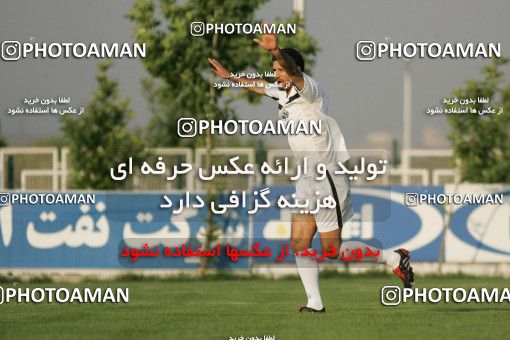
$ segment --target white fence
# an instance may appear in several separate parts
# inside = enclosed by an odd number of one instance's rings
[[[430,184],[435,185],[455,183],[459,182],[460,177],[453,155],[453,150],[449,149],[403,149],[401,155],[401,166],[398,172],[401,176],[401,185],[407,185],[414,184],[425,185]],[[417,174],[422,177],[421,182],[413,184],[412,177]],[[415,170],[426,170],[421,172]]]

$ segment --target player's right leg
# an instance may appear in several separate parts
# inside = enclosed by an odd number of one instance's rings
[[[310,256],[298,256],[303,253],[305,248],[313,252],[311,245],[313,237],[317,230],[316,224],[313,215],[305,214],[293,213],[291,227],[291,247],[296,255],[296,263],[307,297],[307,304],[299,309],[299,312],[325,312],[320,293],[319,280],[319,271],[318,262]]]
[[[405,288],[412,288],[412,284],[414,281],[414,274],[413,269],[410,265],[410,258],[409,251],[405,249],[401,248],[393,251],[400,256],[399,265],[393,269],[393,273],[399,277],[402,281]]]

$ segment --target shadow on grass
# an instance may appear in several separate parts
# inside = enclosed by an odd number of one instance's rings
[[[265,280],[296,280],[300,277],[296,274],[291,274],[279,276],[271,276],[251,273],[247,271],[225,271],[217,270],[203,275],[193,272],[185,272],[169,274],[157,274],[123,273],[112,278],[101,278],[95,275],[83,276],[80,281],[85,282],[173,282],[227,281],[231,280],[242,281]],[[346,278],[355,279],[378,278],[390,278],[395,276],[391,273],[386,271],[374,270],[359,273],[355,273],[347,271],[339,271],[335,269],[323,269],[320,273],[321,279],[334,278]],[[0,284],[39,283],[66,282],[66,279],[54,279],[50,274],[41,274],[26,276],[16,276],[11,273],[0,274]],[[423,275],[416,275],[421,279],[464,279],[491,280],[503,278],[498,276],[490,277],[485,277],[470,275],[462,273],[451,273],[442,275],[437,274]]]

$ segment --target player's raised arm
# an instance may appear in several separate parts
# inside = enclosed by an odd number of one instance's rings
[[[292,58],[284,53],[278,48],[277,37],[272,34],[264,34],[261,39],[254,39],[255,42],[259,44],[259,46],[270,52],[276,60],[291,78],[291,82],[296,86],[298,90],[302,90],[304,86],[304,79],[302,71],[297,65]]]
[[[240,77],[232,76],[230,71],[223,67],[219,62],[212,58],[208,58],[208,62],[209,61],[213,67],[211,71],[220,77],[234,82],[239,83],[248,91],[256,93],[260,95],[266,95],[265,88],[268,82],[262,79],[249,79],[245,77]]]

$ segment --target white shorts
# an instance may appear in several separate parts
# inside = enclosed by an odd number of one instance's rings
[[[328,169],[327,176],[324,180],[319,181],[314,177],[298,178],[296,185],[296,200],[299,202],[308,199],[310,203],[309,210],[315,209],[318,197],[321,201],[325,197],[331,195],[334,199],[336,203],[336,207],[332,209],[328,208],[322,208],[314,215],[318,231],[321,232],[330,232],[342,227],[344,223],[352,217],[353,213],[351,198],[351,192],[350,181],[347,175],[337,175]],[[319,195],[315,194],[319,191]],[[296,214],[298,211],[294,211]]]

